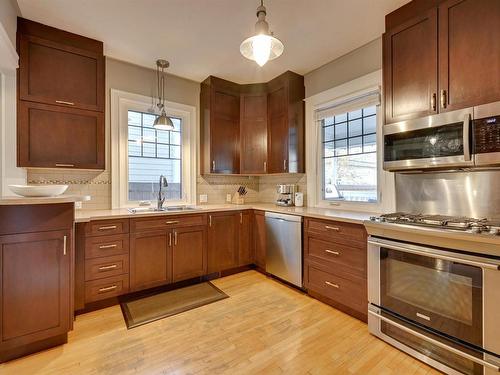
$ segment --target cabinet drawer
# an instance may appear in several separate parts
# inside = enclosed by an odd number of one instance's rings
[[[85,282],[85,302],[87,303],[104,299],[121,295],[127,293],[129,290],[129,275],[120,275],[98,280],[91,281]]]
[[[86,238],[85,243],[85,259],[90,259],[102,257],[118,255],[125,254],[129,253],[129,234],[124,234],[122,235],[102,236]]]
[[[306,262],[306,286],[307,288],[339,303],[362,313],[366,314],[367,304],[367,294],[366,279],[360,278],[353,276],[348,278],[344,278],[324,270],[312,263]]]
[[[131,232],[139,231],[157,229],[178,227],[191,226],[206,225],[206,215],[192,215],[170,216],[165,215],[160,217],[146,218],[131,219]]]
[[[86,225],[86,236],[99,236],[119,234],[128,233],[129,229],[129,219],[120,219],[118,220],[106,220],[92,221]]]
[[[350,272],[364,278],[366,277],[366,269],[367,257],[366,248],[362,247],[355,247],[322,240],[311,236],[306,237],[306,256],[310,259],[324,264],[331,267],[342,267],[346,272]]]
[[[354,241],[362,244],[366,244],[366,232],[363,225],[347,223],[335,221],[330,221],[314,219],[306,219],[305,224],[305,228],[308,233],[313,233],[320,234],[324,238],[332,241],[349,244]]]
[[[129,258],[128,254],[126,255],[110,256],[110,257],[90,259],[85,261],[85,280],[87,281],[105,278],[110,276],[114,276],[129,273]]]

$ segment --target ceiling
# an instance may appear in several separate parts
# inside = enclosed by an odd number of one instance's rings
[[[254,62],[246,59],[239,54],[239,44],[253,33],[258,0],[50,0],[18,0],[22,16],[45,24],[104,41],[105,55],[154,69],[156,58],[165,58],[171,62],[169,73],[200,82],[210,74],[240,83],[250,83],[269,80],[287,70],[305,74],[336,58],[373,40],[384,32],[384,16],[410,0],[265,0],[264,4],[267,8],[267,19],[273,32],[286,45],[282,57],[267,63],[262,69]]]

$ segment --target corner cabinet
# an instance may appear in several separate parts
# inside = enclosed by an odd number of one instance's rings
[[[97,41],[50,27],[26,19],[18,18],[17,47],[19,55],[18,84],[18,167],[105,169],[104,93],[104,80],[105,72],[102,42]]]
[[[500,100],[500,27],[500,2],[496,0],[436,0],[432,1],[413,1],[386,16],[386,31],[383,38],[383,60],[385,103],[385,123],[391,123],[459,109]]]
[[[200,96],[201,110],[201,158],[202,174],[241,174],[245,175],[273,173],[303,173],[305,168],[304,163],[304,104],[305,90],[303,77],[295,73],[288,71],[266,83],[241,85],[215,77],[209,77],[202,83]]]

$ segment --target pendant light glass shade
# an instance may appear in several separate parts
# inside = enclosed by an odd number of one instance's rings
[[[166,77],[165,69],[169,67],[169,62],[160,58],[156,63],[157,67],[157,81],[158,101],[156,105],[161,112],[160,116],[156,117],[153,124],[153,128],[160,130],[173,130],[174,126],[172,120],[166,115],[165,108],[165,83]]]
[[[262,1],[261,4],[257,9],[257,16],[258,20],[255,26],[255,35],[244,40],[240,46],[240,53],[246,58],[256,61],[258,65],[262,67],[267,61],[277,58],[284,52],[284,44],[278,39],[274,37],[272,32],[269,31],[269,26],[265,18],[267,13]]]

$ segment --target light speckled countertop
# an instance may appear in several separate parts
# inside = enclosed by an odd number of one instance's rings
[[[70,203],[88,201],[91,199],[90,196],[72,195],[63,195],[48,197],[32,197],[12,196],[0,197],[0,205],[24,205],[45,204]]]
[[[363,221],[368,220],[370,216],[376,216],[379,214],[364,212],[306,207],[282,207],[267,203],[251,203],[242,205],[229,204],[207,205],[202,205],[196,206],[197,210],[183,211],[142,212],[132,213],[125,209],[93,210],[75,210],[75,222],[87,222],[93,220],[142,217],[154,216],[191,214],[250,209],[275,212],[307,217],[335,220],[359,224],[363,224]]]

